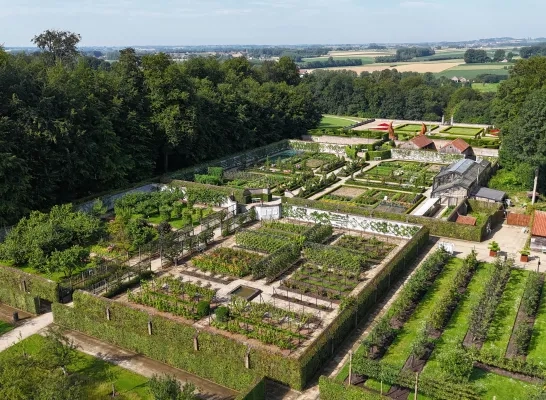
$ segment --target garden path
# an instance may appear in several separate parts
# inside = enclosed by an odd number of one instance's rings
[[[316,378],[298,398],[298,400],[315,400],[319,399],[318,376],[323,375],[330,377],[335,377],[349,360],[349,351],[356,352],[361,343],[367,336],[373,327],[380,319],[398,297],[400,292],[407,281],[411,277],[426,258],[436,249],[435,242],[429,244],[425,251],[421,255],[417,261],[408,269],[406,276],[390,289],[383,301],[376,305],[374,313],[367,319],[361,322],[360,326],[344,342],[343,346],[336,351],[336,356],[331,360],[324,367],[316,376]]]
[[[323,196],[327,193],[332,191],[340,187],[345,184],[347,180],[351,179],[351,175],[347,176],[339,179],[342,179],[338,182],[326,188],[320,192],[310,197],[311,200],[317,200]],[[367,171],[371,169],[377,165],[381,163],[381,161],[366,161],[369,165],[363,169],[363,171]],[[342,167],[332,172],[336,174],[339,172],[344,168]]]
[[[491,241],[495,241],[499,244],[501,251],[499,254],[501,257],[505,255],[515,259],[516,266],[527,270],[536,270],[540,259],[542,259],[540,270],[544,273],[546,265],[546,257],[540,253],[536,252],[532,252],[527,263],[520,262],[519,251],[523,249],[528,239],[529,232],[524,232],[524,228],[504,224],[494,229],[495,230],[481,243],[445,238],[441,240],[454,244],[454,250],[459,258],[463,258],[473,250],[477,252],[479,260],[491,262],[495,259],[489,256],[489,251],[488,246]]]
[[[183,384],[189,382],[193,383],[196,387],[200,398],[207,399],[223,400],[232,399],[237,395],[237,392],[214,383],[189,373],[148,358],[136,353],[103,342],[75,331],[66,331],[65,336],[72,340],[80,351],[144,376],[150,378],[154,375],[161,375],[165,374],[174,376]]]
[[[19,342],[21,340],[25,339],[30,336],[38,333],[53,323],[53,315],[51,311],[33,318],[25,320],[17,327],[4,335],[0,336],[0,352],[3,351]]]

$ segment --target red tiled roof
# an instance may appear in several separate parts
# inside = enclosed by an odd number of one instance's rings
[[[535,211],[533,227],[532,228],[532,234],[533,236],[537,236],[546,237],[546,212],[542,211]]]
[[[457,138],[450,143],[461,152],[463,152],[470,147],[469,144],[462,139],[461,138]]]
[[[428,137],[420,135],[421,136],[417,136],[410,140],[419,148],[423,148],[433,144],[433,141],[428,138]]]
[[[456,222],[457,223],[467,225],[475,226],[477,221],[477,218],[470,216],[458,215]]]
[[[531,217],[530,215],[513,213],[514,212],[510,212],[507,217],[507,221],[506,221],[508,225],[520,226],[525,227],[529,226],[530,221]]]

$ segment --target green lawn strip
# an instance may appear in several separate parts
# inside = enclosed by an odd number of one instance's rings
[[[405,323],[382,359],[383,362],[393,366],[397,366],[402,369],[411,351],[411,347],[417,336],[423,324],[439,299],[448,289],[449,285],[457,271],[462,266],[463,260],[458,258],[453,258],[446,265],[443,270],[417,307],[409,320]],[[377,388],[377,381],[372,380],[368,380],[365,385],[369,387]],[[385,387],[389,385],[383,385],[384,391],[388,391],[390,387]]]
[[[529,274],[528,271],[516,269],[513,269],[497,308],[492,322],[489,328],[487,337],[482,349],[493,351],[498,354],[504,356],[509,342],[513,326],[515,322],[520,302],[525,288],[525,284]]]
[[[2,335],[12,330],[13,328],[13,326],[12,325],[7,323],[3,321],[0,321],[0,335]]]
[[[465,336],[469,327],[469,318],[472,310],[479,300],[485,288],[484,284],[492,274],[494,268],[492,264],[485,264],[481,263],[478,267],[466,290],[464,297],[459,303],[447,325],[437,342],[434,350],[427,362],[422,373],[425,376],[435,377],[441,372],[440,366],[437,360],[437,356],[443,352],[463,342]]]
[[[77,352],[78,356],[73,364],[69,365],[67,369],[72,373],[76,372],[82,374],[85,379],[84,389],[89,398],[105,398],[111,390],[111,380],[113,376],[115,389],[121,396],[115,397],[118,399],[151,400],[152,397],[147,388],[148,378],[142,376],[120,367],[83,353]],[[40,352],[45,340],[41,335],[33,335],[0,353],[0,361],[8,361],[16,357],[20,357],[24,350],[28,355],[33,355]]]
[[[475,368],[471,376],[471,381],[475,384],[483,399],[510,400],[526,400],[530,398],[530,392],[537,387],[530,383],[499,375],[476,368]]]
[[[327,116],[323,116],[319,128],[341,128],[355,124],[357,121],[361,121],[362,119],[354,117],[350,117],[344,118],[346,117]]]
[[[538,309],[533,329],[533,332],[528,351],[527,359],[530,361],[537,362],[546,363],[546,289],[543,287],[541,298]]]

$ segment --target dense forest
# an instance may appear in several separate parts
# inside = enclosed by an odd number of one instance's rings
[[[435,78],[432,73],[423,74],[408,72],[401,73],[392,69],[358,75],[351,71],[317,71],[304,77],[304,84],[309,88],[321,112],[331,114],[400,119],[440,121],[443,114],[448,119],[453,113],[455,120],[476,123],[487,123],[491,121],[490,104],[495,94],[489,93],[481,93],[445,78]]]
[[[80,36],[61,36],[67,32],[45,32],[57,36],[56,41],[44,36],[36,37],[34,41],[42,51],[30,55],[22,53],[12,55],[0,49],[0,196],[0,226],[10,224],[34,209],[46,209],[50,206],[137,182],[173,169],[284,139],[297,137],[319,124],[320,115],[307,86],[301,84],[298,69],[290,58],[253,67],[244,57],[221,62],[213,58],[196,58],[184,63],[175,63],[164,53],[137,57],[133,49],[122,50],[119,61],[111,65],[89,57],[81,57],[75,48]]]

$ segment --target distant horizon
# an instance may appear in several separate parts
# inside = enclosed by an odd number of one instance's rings
[[[267,45],[278,43],[320,43],[324,44],[355,43],[397,43],[462,42],[479,38],[512,37],[516,38],[539,37],[544,35],[543,16],[546,12],[546,3],[533,0],[521,0],[516,4],[508,2],[501,7],[493,6],[489,0],[459,0],[456,5],[447,0],[385,0],[378,2],[367,0],[314,0],[310,2],[294,0],[202,0],[198,2],[187,0],[158,0],[154,3],[142,0],[19,0],[0,0],[0,24],[3,28],[0,40],[6,47],[28,47],[33,37],[47,29],[58,29],[80,33],[83,47],[126,47],[138,43],[145,46],[198,46],[214,43],[221,45],[252,42]],[[533,12],[521,12],[526,9]]]
[[[325,47],[360,46],[364,47],[373,44],[384,46],[417,45],[438,44],[442,43],[449,44],[470,43],[498,39],[513,40],[529,42],[536,42],[542,40],[546,41],[546,37],[541,36],[537,37],[529,37],[521,38],[502,36],[504,37],[496,37],[472,39],[456,41],[435,41],[431,40],[422,42],[384,42],[378,41],[372,42],[350,43],[256,43],[234,43],[222,44],[218,43],[198,44],[123,44],[116,45],[94,44],[80,44],[78,48],[95,48],[99,47],[106,48],[154,48],[158,47],[173,48],[218,47],[291,47],[305,46],[316,47],[324,46]],[[31,45],[8,45],[0,43],[6,49],[32,49],[37,47]],[[505,46],[510,45],[506,42]],[[84,42],[82,37],[82,43]]]

